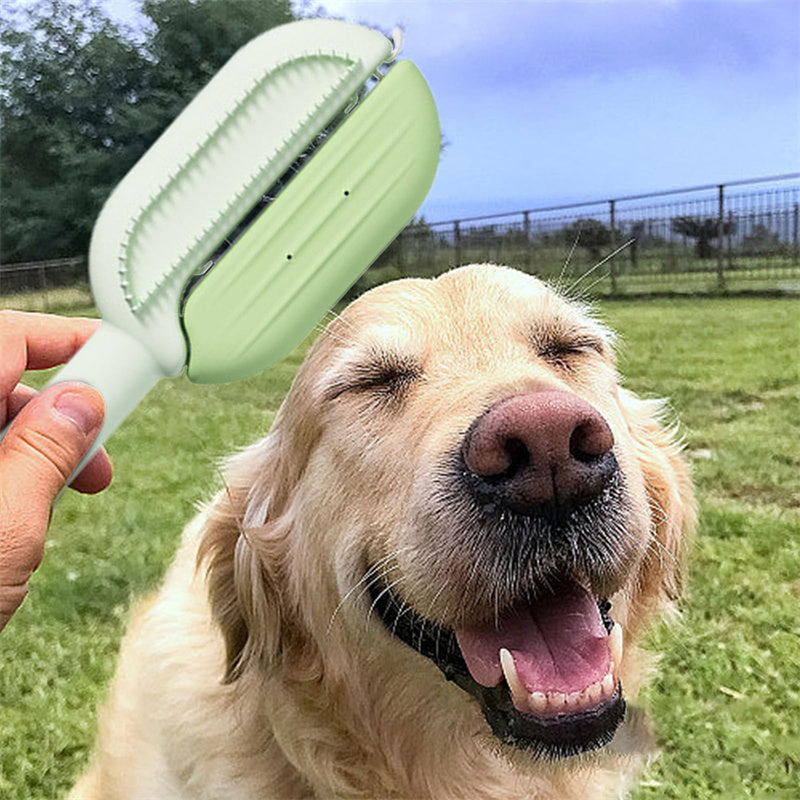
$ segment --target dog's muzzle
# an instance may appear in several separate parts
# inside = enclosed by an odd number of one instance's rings
[[[389,587],[374,583],[372,601],[389,631],[432,660],[448,678],[477,698],[493,733],[503,741],[551,759],[602,747],[612,738],[626,711],[618,674],[622,653],[622,630],[610,618],[607,597],[617,590],[630,562],[630,538],[627,534],[628,509],[624,478],[614,454],[614,436],[600,413],[575,395],[561,391],[543,391],[503,399],[479,416],[467,430],[459,450],[451,455],[434,482],[431,516],[419,520],[432,554],[431,584],[444,584],[451,606],[459,607],[449,626],[428,620]]]

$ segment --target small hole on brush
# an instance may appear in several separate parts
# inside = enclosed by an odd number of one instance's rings
[[[345,190],[344,192],[344,196],[349,196],[350,193],[349,190]]]
[[[292,258],[292,254],[287,254],[286,258],[287,260],[291,260]]]

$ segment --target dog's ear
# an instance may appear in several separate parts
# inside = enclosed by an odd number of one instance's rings
[[[224,486],[206,511],[206,519],[198,550],[197,565],[206,569],[211,611],[224,636],[226,651],[225,683],[235,681],[251,666],[271,667],[290,643],[297,644],[303,638],[291,609],[298,605],[291,598],[288,577],[292,529],[292,500],[311,453],[320,435],[319,417],[315,403],[316,376],[319,370],[314,359],[324,355],[325,337],[318,337],[301,366],[267,436],[229,459],[224,470]]]
[[[225,683],[233,682],[254,664],[270,667],[282,649],[285,624],[284,576],[288,546],[289,521],[283,512],[293,476],[283,457],[283,445],[280,432],[276,431],[228,460],[224,473],[225,488],[218,493],[206,511],[197,560],[198,568],[206,568],[211,611],[223,634],[226,650]]]
[[[619,389],[620,405],[635,446],[636,454],[643,474],[648,498],[651,521],[651,538],[639,574],[632,608],[636,609],[644,616],[668,606],[681,595],[688,540],[696,521],[696,505],[688,467],[677,438],[676,425],[664,425],[664,402],[657,400],[643,400],[627,390]]]

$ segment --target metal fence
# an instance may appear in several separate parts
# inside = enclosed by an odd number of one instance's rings
[[[365,286],[395,275],[433,275],[458,264],[486,261],[511,265],[540,276],[570,284],[580,281],[579,291],[589,294],[608,294],[767,290],[800,291],[800,173],[542,208],[431,223],[419,222],[409,226],[361,281]]]
[[[679,293],[705,293],[713,291],[775,291],[800,292],[800,173],[594,201],[437,222],[416,221],[406,228],[355,286],[352,295],[392,278],[406,276],[431,276],[461,264],[486,261],[507,264],[561,283],[587,295],[609,295]],[[0,266],[0,307],[46,310],[87,305],[91,302],[83,257]]]
[[[91,296],[88,285],[86,262],[83,256],[39,261],[8,264],[0,264],[0,308],[14,308],[25,310],[45,311],[91,305]]]

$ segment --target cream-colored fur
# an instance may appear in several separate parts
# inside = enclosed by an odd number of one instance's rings
[[[497,743],[473,698],[446,679],[431,662],[389,634],[371,610],[361,581],[366,564],[392,564],[384,571],[418,611],[443,624],[470,610],[470,599],[458,580],[468,567],[459,529],[419,524],[429,511],[432,475],[472,421],[488,405],[514,393],[539,387],[571,390],[598,408],[612,429],[631,504],[625,568],[612,601],[614,618],[624,626],[626,644],[620,679],[630,702],[648,670],[636,643],[644,626],[679,596],[684,535],[694,521],[692,490],[678,448],[658,423],[658,407],[618,387],[610,333],[579,305],[565,300],[537,280],[506,268],[475,264],[430,280],[397,281],[367,293],[331,322],[312,347],[267,437],[230,460],[224,487],[189,526],[161,590],[138,611],[125,639],[90,768],[72,792],[74,800],[263,800],[267,798],[597,798],[618,796],[630,783],[650,750],[647,722],[634,710],[610,746],[595,754],[546,763]],[[408,355],[424,366],[424,377],[400,400],[369,381],[348,385],[365,360],[388,350]],[[530,345],[532,328],[538,337],[552,331],[588,330],[608,346],[566,371],[539,358]]]

